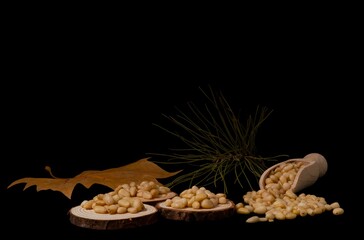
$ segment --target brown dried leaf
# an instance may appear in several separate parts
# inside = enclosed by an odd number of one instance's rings
[[[148,161],[148,158],[144,158],[130,164],[116,168],[113,168],[100,171],[96,170],[91,170],[85,171],[72,178],[21,178],[11,183],[8,187],[9,188],[17,184],[26,183],[24,190],[34,185],[35,185],[37,191],[46,190],[61,191],[67,198],[71,199],[72,193],[74,188],[77,184],[81,184],[87,188],[89,188],[94,184],[100,184],[114,189],[121,184],[125,183],[129,183],[132,181],[138,183],[142,181],[154,181],[159,183],[157,179],[170,177],[176,175],[182,170],[175,172],[167,172],[154,163]]]

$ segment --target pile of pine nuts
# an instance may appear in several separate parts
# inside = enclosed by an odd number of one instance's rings
[[[133,213],[137,213],[145,209],[145,207],[141,199],[137,197],[126,197],[128,196],[122,197],[119,196],[114,192],[103,194],[99,194],[91,200],[85,200],[81,203],[81,207],[85,209],[92,210],[96,213],[103,214],[114,214]]]
[[[192,188],[186,189],[179,194],[179,195],[169,199],[165,200],[165,206],[180,209],[188,208],[199,209],[211,209],[216,207],[220,204],[224,204],[228,202],[227,201],[226,194],[222,193],[218,193],[216,194],[208,190],[204,187],[193,186]]]
[[[128,184],[124,184],[120,185],[113,191],[103,194],[99,194],[90,200],[85,200],[81,203],[81,207],[88,209],[93,209],[96,213],[107,214],[111,214],[134,213],[141,212],[144,208],[143,199],[147,199],[150,200],[154,198],[164,197],[170,192],[169,188],[161,185],[153,181],[143,181],[137,185],[135,182],[131,182]]]
[[[284,194],[287,190],[291,189],[291,187],[293,183],[300,168],[307,164],[307,162],[299,161],[291,161],[293,162],[288,162],[280,164],[270,172],[268,176],[265,180],[265,189],[274,189],[280,193],[280,194]]]
[[[236,203],[235,207],[238,214],[249,214],[253,213],[258,214],[247,219],[246,222],[251,223],[267,221],[271,222],[275,220],[295,219],[298,215],[302,217],[307,215],[312,216],[331,210],[334,215],[340,215],[344,213],[344,210],[338,202],[328,203],[325,198],[303,193],[297,195],[290,189],[299,169],[306,163],[298,161],[296,162],[289,162],[281,164],[271,171],[265,182],[265,188],[257,191],[248,191],[243,197],[243,202]]]

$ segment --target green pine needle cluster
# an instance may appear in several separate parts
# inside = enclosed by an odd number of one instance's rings
[[[200,89],[207,100],[203,107],[199,107],[195,104],[191,102],[187,103],[188,111],[183,111],[176,107],[178,113],[174,116],[162,114],[163,116],[174,124],[176,128],[169,129],[158,124],[153,124],[156,126],[184,142],[184,147],[170,149],[170,153],[148,153],[160,157],[166,157],[168,161],[154,161],[155,163],[164,164],[176,164],[179,166],[184,167],[188,165],[187,172],[176,176],[167,186],[172,187],[182,183],[188,183],[189,188],[194,185],[201,186],[207,186],[213,184],[216,188],[219,183],[223,185],[223,191],[228,194],[229,183],[239,184],[241,188],[245,188],[247,184],[251,190],[253,187],[252,181],[258,182],[260,176],[267,167],[266,162],[285,155],[270,157],[262,157],[256,154],[255,143],[258,129],[269,116],[272,112],[265,108],[257,107],[255,113],[250,115],[244,124],[234,112],[226,99],[220,91],[217,95],[209,85],[209,92]]]

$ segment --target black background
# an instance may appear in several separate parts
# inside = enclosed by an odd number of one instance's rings
[[[354,215],[360,212],[354,202],[354,185],[359,179],[354,172],[361,159],[357,151],[360,147],[360,109],[359,65],[355,58],[358,54],[358,33],[339,17],[333,18],[312,19],[304,15],[261,20],[257,18],[242,20],[238,18],[207,18],[191,21],[190,17],[182,15],[176,18],[154,16],[143,18],[138,15],[126,18],[113,15],[104,18],[97,15],[76,18],[77,14],[55,15],[51,11],[46,14],[20,18],[15,15],[7,19],[3,60],[2,103],[3,157],[1,175],[1,192],[2,230],[16,236],[20,235],[88,239],[117,239],[127,236],[154,236],[162,238],[170,231],[169,236],[189,236],[195,234],[214,236],[216,232],[242,235],[281,232],[288,228],[295,229],[297,233],[309,235],[318,229],[322,232],[341,232],[354,224]],[[175,114],[175,106],[182,107],[189,101],[201,102],[201,91],[197,88],[209,86],[221,91],[235,109],[249,115],[258,104],[274,111],[260,129],[256,145],[258,153],[264,156],[287,154],[295,159],[313,152],[321,153],[328,161],[328,172],[304,192],[324,197],[330,202],[339,201],[346,213],[341,216],[334,216],[330,213],[287,221],[249,225],[245,222],[246,216],[239,215],[225,221],[208,223],[181,223],[161,219],[158,223],[139,229],[108,231],[98,231],[76,227],[69,222],[67,213],[70,208],[106,189],[98,184],[89,189],[76,185],[71,199],[51,190],[37,192],[34,186],[24,190],[22,184],[6,189],[11,182],[24,177],[50,177],[43,167],[49,165],[57,177],[72,177],[85,170],[101,170],[126,164],[146,157],[146,152],[161,152],[166,150],[174,140],[153,125],[162,121],[161,114]],[[244,192],[237,188],[231,199],[239,203]]]

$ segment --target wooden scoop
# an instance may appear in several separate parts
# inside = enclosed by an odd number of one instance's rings
[[[280,165],[285,163],[290,162],[298,161],[305,162],[305,165],[301,167],[297,173],[295,178],[292,184],[290,189],[295,193],[300,191],[305,188],[315,183],[317,179],[321,177],[326,173],[328,165],[326,160],[321,154],[315,153],[311,153],[302,158],[290,159],[274,165],[267,169],[261,176],[259,181],[259,185],[260,189],[265,189],[265,180],[269,175],[271,171]]]

